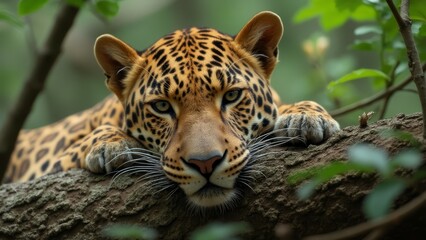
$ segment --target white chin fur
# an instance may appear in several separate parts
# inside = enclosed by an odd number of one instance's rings
[[[222,205],[226,205],[226,204],[231,202],[235,199],[237,195],[235,189],[221,189],[221,193],[218,193],[216,190],[215,193],[209,194],[194,194],[188,197],[191,203],[199,207],[213,207]]]

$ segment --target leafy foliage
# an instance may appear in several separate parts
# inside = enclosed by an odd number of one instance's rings
[[[315,17],[319,17],[321,26],[326,30],[330,30],[343,25],[345,23],[350,19],[360,21],[373,20],[376,16],[376,14],[372,7],[367,5],[362,4],[362,1],[358,0],[347,1],[345,0],[330,0],[326,1],[322,0],[311,0],[309,5],[299,11],[294,17],[294,22],[300,22],[308,20]]]
[[[399,28],[388,7],[386,1],[372,0],[355,0],[351,1],[343,0],[310,0],[308,4],[297,12],[293,20],[298,23],[315,18],[319,20],[320,26],[326,31],[330,31],[342,26],[351,20],[362,24],[354,30],[354,38],[351,48],[358,51],[374,53],[379,59],[379,69],[370,69],[362,68],[351,70],[335,80],[328,83],[329,96],[335,103],[341,103],[343,97],[354,90],[343,86],[347,83],[362,79],[372,79],[370,86],[375,91],[389,88],[396,83],[398,79],[408,74],[405,46],[399,32]],[[426,58],[426,44],[423,43],[426,39],[426,13],[423,0],[414,0],[410,2],[410,13],[413,20],[413,31],[422,58]],[[326,78],[336,79],[335,74],[323,63],[322,67],[325,71],[322,75],[331,76]],[[385,101],[382,107],[384,113],[388,105]],[[336,67],[342,65],[334,63]]]
[[[380,135],[384,138],[393,138],[402,141],[408,142],[410,146],[412,146],[415,148],[419,148],[422,144],[419,140],[414,137],[411,133],[404,131],[396,129],[390,129],[380,132]]]
[[[370,145],[362,144],[358,144],[349,148],[348,153],[348,162],[334,162],[318,167],[313,167],[291,174],[286,180],[291,184],[296,184],[308,179],[311,179],[304,183],[298,188],[297,193],[300,199],[305,200],[310,197],[318,186],[325,183],[338,176],[349,173],[375,173],[380,177],[381,181],[366,197],[364,201],[363,208],[365,215],[369,218],[376,219],[385,216],[390,210],[395,199],[412,183],[425,177],[423,171],[417,171],[422,174],[414,175],[410,178],[403,179],[395,174],[395,170],[400,169],[417,170],[422,163],[422,156],[417,150],[411,149],[401,152],[391,158],[385,150],[376,148]],[[398,135],[403,137],[401,140],[406,140],[409,133],[401,134]]]
[[[119,9],[119,0],[93,0],[91,1],[87,1],[89,5],[91,5],[93,9],[95,9],[97,13],[101,14],[103,17],[110,18],[114,16],[118,13]],[[49,0],[20,0],[18,6],[18,13],[21,15],[27,15],[32,13],[43,7]],[[73,6],[79,7],[83,7],[86,1],[84,0],[66,0],[67,3]],[[0,20],[2,16],[0,12]],[[11,22],[16,22],[15,20]]]
[[[190,238],[192,240],[214,240],[229,239],[227,240],[238,239],[235,236],[239,234],[247,232],[249,228],[248,224],[244,222],[236,222],[234,223],[211,223],[204,227],[198,229],[194,231]]]
[[[391,178],[385,181],[384,181],[379,184],[366,196],[363,206],[363,210],[367,217],[371,219],[376,219],[384,216],[388,213],[391,208],[394,201],[407,187],[407,183],[402,179],[395,178]]]
[[[48,1],[49,0],[20,0],[18,6],[18,13],[21,15],[26,15],[36,11],[40,8],[44,6]]]
[[[119,9],[119,3],[118,5],[119,0],[96,0],[94,3],[95,7],[97,12],[108,18],[115,16],[118,13]]]
[[[340,78],[335,81],[331,82],[328,84],[328,88],[331,89],[337,85],[340,84],[359,79],[366,78],[374,78],[378,79],[389,80],[389,77],[384,73],[378,70],[372,69],[358,69],[347,74]]]
[[[214,222],[209,224],[194,231],[191,235],[189,239],[192,240],[223,240],[221,239],[233,240],[240,239],[236,237],[239,234],[247,232],[249,229],[249,225],[244,222],[224,223]],[[151,228],[144,227],[133,225],[129,225],[117,224],[108,227],[104,229],[102,233],[106,237],[117,239],[133,239],[150,240],[157,239],[158,235],[157,231]]]
[[[150,228],[133,225],[116,224],[106,228],[101,232],[104,236],[116,239],[135,239],[152,240],[157,238],[158,234],[154,229]]]
[[[4,21],[5,22],[13,25],[17,27],[23,27],[23,22],[21,19],[10,12],[4,9],[1,9],[0,7],[0,21]]]

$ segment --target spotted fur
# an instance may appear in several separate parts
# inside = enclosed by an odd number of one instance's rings
[[[176,31],[160,39],[144,52],[139,53],[120,40],[110,35],[101,35],[95,43],[95,55],[107,78],[106,84],[114,94],[92,108],[53,124],[38,129],[21,131],[7,175],[7,181],[27,181],[46,174],[76,168],[83,168],[95,173],[108,173],[122,168],[119,174],[132,173],[146,173],[145,178],[155,186],[174,191],[181,189],[195,206],[209,207],[229,204],[238,196],[239,186],[247,183],[252,160],[259,156],[259,152],[272,142],[264,139],[278,139],[279,145],[285,140],[296,144],[301,142],[319,144],[340,129],[338,124],[318,103],[305,101],[290,105],[282,105],[270,85],[270,77],[277,61],[278,47],[283,31],[281,20],[275,13],[261,12],[252,18],[234,38],[209,28],[193,28]]]

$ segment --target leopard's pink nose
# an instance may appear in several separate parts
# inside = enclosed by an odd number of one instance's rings
[[[217,166],[221,163],[224,158],[225,154],[221,155],[216,154],[214,155],[205,155],[208,156],[203,159],[202,157],[190,158],[187,162],[189,166],[201,173],[204,177],[208,178],[212,173]]]

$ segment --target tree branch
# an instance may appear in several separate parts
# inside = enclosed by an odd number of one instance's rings
[[[306,237],[305,240],[329,240],[350,239],[361,235],[369,232],[375,230],[373,235],[379,234],[383,234],[380,229],[389,227],[398,223],[417,211],[417,210],[426,205],[426,193],[424,193],[419,196],[407,204],[395,211],[390,214],[386,217],[382,219],[378,220],[373,220],[351,227],[338,231],[326,234]],[[371,237],[374,239],[372,235]]]
[[[356,126],[347,127],[321,145],[312,145],[307,148],[289,147],[280,147],[269,150],[251,166],[253,180],[247,188],[240,192],[241,198],[231,210],[216,209],[216,211],[195,209],[188,205],[182,190],[170,188],[161,191],[143,180],[143,175],[129,176],[124,174],[112,180],[110,176],[99,176],[80,169],[48,175],[25,183],[4,184],[0,186],[0,239],[87,239],[104,239],[101,233],[104,228],[112,224],[124,223],[151,227],[157,229],[161,239],[187,239],[190,234],[202,226],[211,222],[227,222],[246,221],[252,229],[241,238],[246,239],[274,239],[278,236],[282,238],[292,232],[295,239],[314,234],[332,232],[359,224],[365,221],[362,211],[362,200],[375,185],[379,179],[371,174],[349,174],[337,177],[319,187],[313,196],[305,201],[298,199],[295,192],[297,186],[290,185],[286,180],[289,174],[311,167],[320,166],[341,159],[346,159],[348,146],[361,142],[367,142],[384,149],[392,155],[409,147],[411,143],[391,138],[383,138],[380,132],[395,128],[412,133],[415,138],[421,138],[422,126],[422,114],[406,115],[401,114],[393,118],[378,121],[362,129]],[[381,233],[384,239],[410,239],[426,235],[426,208],[414,210],[418,202],[424,202],[426,185],[424,180],[414,185],[397,199],[395,205],[396,211],[386,218],[392,226]],[[410,202],[414,198],[421,195],[422,197]],[[404,217],[405,221],[396,221]],[[378,237],[377,232],[371,237]],[[409,173],[401,172],[403,176]],[[421,150],[425,155],[426,149]]]
[[[341,108],[331,111],[330,110],[330,114],[334,117],[337,117],[369,105],[382,99],[390,94],[392,94],[397,91],[401,90],[413,80],[413,79],[412,75],[403,81],[398,84],[393,86],[386,90],[371,97],[367,98],[364,99],[356,103],[351,104]],[[426,63],[424,63],[422,67],[423,70],[426,70]]]
[[[408,61],[408,65],[412,76],[418,90],[420,101],[422,107],[423,119],[423,139],[426,139],[426,81],[422,67],[419,55],[411,29],[411,21],[409,18],[408,10],[409,8],[409,0],[402,0],[401,5],[401,15],[397,10],[392,0],[386,0],[387,3],[398,24],[402,38],[403,38],[407,51]]]
[[[57,59],[61,51],[61,46],[75,19],[79,10],[78,8],[65,4],[62,7],[54,21],[54,24],[43,47],[39,52],[37,52],[35,63],[19,94],[14,106],[11,109],[3,125],[0,130],[0,180],[3,179],[5,173],[8,165],[10,156],[13,151],[16,140],[20,130],[23,126],[26,119],[29,114],[37,96],[43,90],[45,82],[49,73]]]

